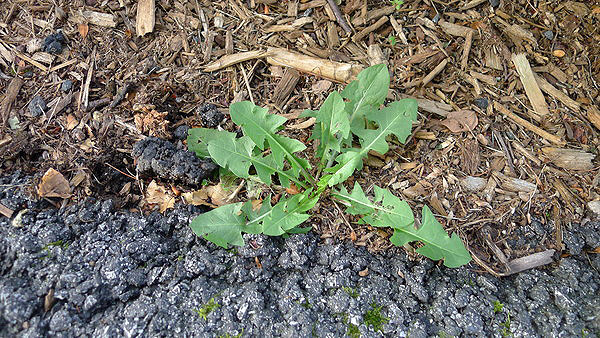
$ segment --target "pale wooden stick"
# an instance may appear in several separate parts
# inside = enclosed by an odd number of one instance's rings
[[[429,74],[425,76],[422,81],[422,85],[424,86],[430,82],[436,76],[443,71],[448,62],[448,61],[446,57],[442,62],[435,67]]]
[[[461,67],[464,71],[467,67],[468,59],[471,48],[473,36],[473,30],[469,30],[471,31],[468,31],[465,37],[465,40],[463,52],[461,59]]]
[[[538,85],[533,72],[525,54],[512,54],[512,60],[516,68],[528,98],[535,112],[538,116],[534,115],[532,116],[537,122],[541,121],[541,117],[550,114],[547,104],[541,91]]]
[[[499,103],[494,101],[494,108],[502,113],[511,119],[518,124],[531,131],[535,133],[545,139],[558,145],[564,146],[567,143],[560,138],[545,131],[522,118],[516,115],[511,112],[506,108]]]
[[[534,73],[534,77],[540,89],[558,100],[574,111],[579,112],[581,104],[572,99],[564,93],[556,88],[545,79],[542,77]]]

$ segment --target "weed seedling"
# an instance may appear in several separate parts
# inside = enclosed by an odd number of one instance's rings
[[[403,144],[412,132],[412,124],[417,118],[417,100],[405,99],[384,105],[390,85],[390,76],[386,65],[376,65],[363,70],[342,92],[332,91],[318,111],[306,110],[302,116],[315,118],[313,133],[309,139],[317,143],[315,154],[318,168],[313,168],[308,160],[297,155],[308,147],[302,142],[279,133],[287,119],[247,101],[234,103],[230,107],[231,120],[242,129],[243,137],[229,131],[201,128],[190,129],[187,141],[188,147],[200,157],[208,157],[238,178],[260,180],[278,195],[274,205],[270,194],[250,201],[224,205],[196,217],[189,225],[196,234],[226,249],[231,245],[241,246],[245,244],[242,233],[284,236],[311,231],[309,227],[301,227],[311,216],[310,212],[321,198],[332,197],[344,204],[349,214],[360,216],[360,222],[376,227],[390,227],[395,231],[390,240],[395,246],[403,246],[410,242],[418,241],[424,244],[415,251],[433,260],[443,260],[447,267],[458,267],[468,263],[472,258],[457,234],[448,235],[427,206],[422,208],[421,225],[417,229],[410,206],[387,189],[373,186],[374,196],[367,197],[357,179],[350,193],[343,183],[363,167],[363,162],[372,150],[382,155],[389,151],[388,139],[395,139]]]
[[[241,338],[243,335],[244,329],[242,329],[240,333],[235,335],[232,335],[228,333],[223,334],[217,337],[220,338]]]
[[[500,302],[497,300],[495,301],[494,302],[494,313],[496,314],[502,311],[504,305]]]
[[[345,286],[342,286],[342,290],[345,292],[351,297],[357,299],[359,295],[358,291],[354,288]]]
[[[507,316],[505,321],[504,322],[500,324],[501,328],[501,335],[504,337],[512,337],[513,335],[510,326],[511,325],[510,312],[507,312]]]
[[[364,314],[363,319],[364,323],[368,326],[372,326],[375,331],[379,331],[383,333],[383,325],[389,322],[389,318],[385,317],[381,313],[383,306],[378,306],[374,301],[371,305],[371,309]]]
[[[210,300],[199,309],[194,309],[194,310],[202,319],[207,320],[207,316],[213,311],[219,307],[220,307],[220,303],[219,305],[215,300],[213,296]]]
[[[404,4],[404,1],[402,0],[391,0],[392,5],[394,5],[396,10],[400,10],[402,5]]]
[[[391,34],[388,38],[388,40],[390,43],[390,44],[392,47],[396,45],[397,43],[396,37],[392,35]]]

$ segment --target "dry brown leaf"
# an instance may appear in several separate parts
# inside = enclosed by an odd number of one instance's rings
[[[134,120],[136,127],[141,133],[146,134],[150,136],[156,136],[158,137],[167,135],[167,126],[170,122],[165,119],[168,114],[166,111],[161,113],[153,110],[147,112],[143,112],[134,116]]]
[[[186,203],[194,205],[205,205],[214,208],[227,204],[227,194],[223,188],[222,184],[215,184],[217,185],[205,186],[198,190],[191,192],[183,193],[182,195]]]
[[[186,192],[182,194],[184,200],[187,204],[196,205],[204,205],[216,208],[216,206],[209,202],[209,198],[206,190],[204,189],[194,191],[190,192]]]
[[[359,276],[364,277],[368,275],[369,274],[369,270],[368,267],[366,268],[365,269],[358,272]]]
[[[71,189],[68,182],[61,173],[50,167],[43,176],[39,185],[38,186],[38,193],[40,197],[50,197],[69,198],[71,195]]]
[[[286,188],[286,192],[289,194],[294,195],[300,193],[300,192],[296,186],[292,183],[291,183],[289,188]]]
[[[68,114],[66,120],[67,118],[67,130],[73,130],[79,123],[79,122],[75,116],[71,114]]]
[[[457,111],[453,111],[448,113],[446,120],[439,122],[442,125],[448,128],[451,132],[455,133],[468,131],[472,131],[476,127],[478,123],[478,119],[476,113],[470,110],[461,110]]]
[[[169,190],[159,185],[153,180],[148,186],[146,192],[146,202],[150,204],[155,204],[159,205],[159,210],[162,214],[166,209],[174,207],[175,197],[168,193]]]
[[[300,123],[288,126],[289,129],[305,129],[315,124],[316,120],[316,118],[312,117],[305,121]]]
[[[89,29],[89,27],[87,23],[81,23],[79,24],[78,25],[78,30],[83,39],[85,39],[88,33]]]
[[[314,94],[318,94],[322,93],[327,92],[332,85],[333,84],[331,81],[327,80],[319,80],[312,85],[312,90]]]

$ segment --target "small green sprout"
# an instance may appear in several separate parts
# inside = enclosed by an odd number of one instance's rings
[[[404,4],[404,1],[402,0],[391,0],[392,5],[394,5],[396,10],[400,10],[402,5]]]
[[[223,334],[217,337],[220,338],[241,338],[243,334],[244,330],[243,328],[240,333],[236,335],[232,335],[228,333]]]
[[[350,297],[355,298],[355,299],[358,298],[359,294],[357,290],[351,287],[343,286],[342,285],[342,290],[347,293]]]
[[[374,301],[371,305],[371,309],[364,314],[363,318],[364,322],[367,326],[371,325],[375,331],[379,331],[383,333],[383,325],[389,322],[389,318],[385,317],[381,313],[383,306],[378,306]]]
[[[395,36],[391,35],[388,38],[389,43],[390,41],[391,46],[395,46],[397,44],[397,40],[396,40]]]
[[[501,331],[501,335],[504,337],[511,337],[513,336],[512,332],[510,328],[511,322],[510,316],[510,312],[508,312],[507,315],[506,321],[500,324],[500,325],[502,329]]]
[[[222,305],[216,303],[216,302],[213,296],[210,300],[199,309],[194,309],[194,310],[202,319],[207,320],[207,316],[213,311]]]
[[[502,311],[503,310],[503,306],[504,306],[502,303],[497,300],[495,301],[494,302],[494,313],[498,313]]]

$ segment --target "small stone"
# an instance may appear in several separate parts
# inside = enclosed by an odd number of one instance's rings
[[[591,201],[587,203],[587,206],[590,211],[597,217],[600,217],[600,200],[595,200],[597,201]]]
[[[498,7],[500,3],[500,0],[489,0],[490,5],[494,8]]]
[[[63,43],[66,42],[65,38],[60,29],[57,33],[47,36],[44,41],[43,44],[44,51],[50,53],[54,54],[58,54],[62,52],[63,47]]]
[[[437,13],[432,20],[433,22],[437,24],[439,21],[441,17],[439,13]]]
[[[553,31],[549,30],[547,30],[543,32],[544,37],[549,40],[553,40],[554,39],[554,35]]]
[[[215,105],[211,104],[204,104],[199,106],[198,111],[200,115],[202,121],[203,127],[208,128],[214,128],[219,125],[224,118],[224,115],[219,111]]]
[[[461,180],[461,185],[465,190],[470,191],[478,191],[482,190],[486,187],[487,183],[487,180],[483,178],[479,177],[468,176]]]
[[[486,110],[488,106],[489,103],[487,98],[475,98],[477,99],[473,100],[473,104],[483,110]]]
[[[52,54],[60,54],[62,51],[63,46],[62,45],[60,42],[56,41],[52,41],[45,47],[45,51]]]
[[[28,109],[32,117],[36,117],[42,114],[47,108],[46,104],[44,100],[41,96],[37,95],[30,102],[28,106]]]
[[[28,79],[29,79],[33,78],[33,74],[34,75],[32,71],[30,70],[26,71],[23,75],[23,78]]]
[[[70,91],[72,89],[73,83],[71,80],[66,80],[62,82],[61,87],[61,91],[66,92]]]
[[[176,139],[180,140],[184,140],[187,138],[188,134],[189,127],[186,125],[182,125],[178,127],[177,127],[173,133],[173,137]]]

